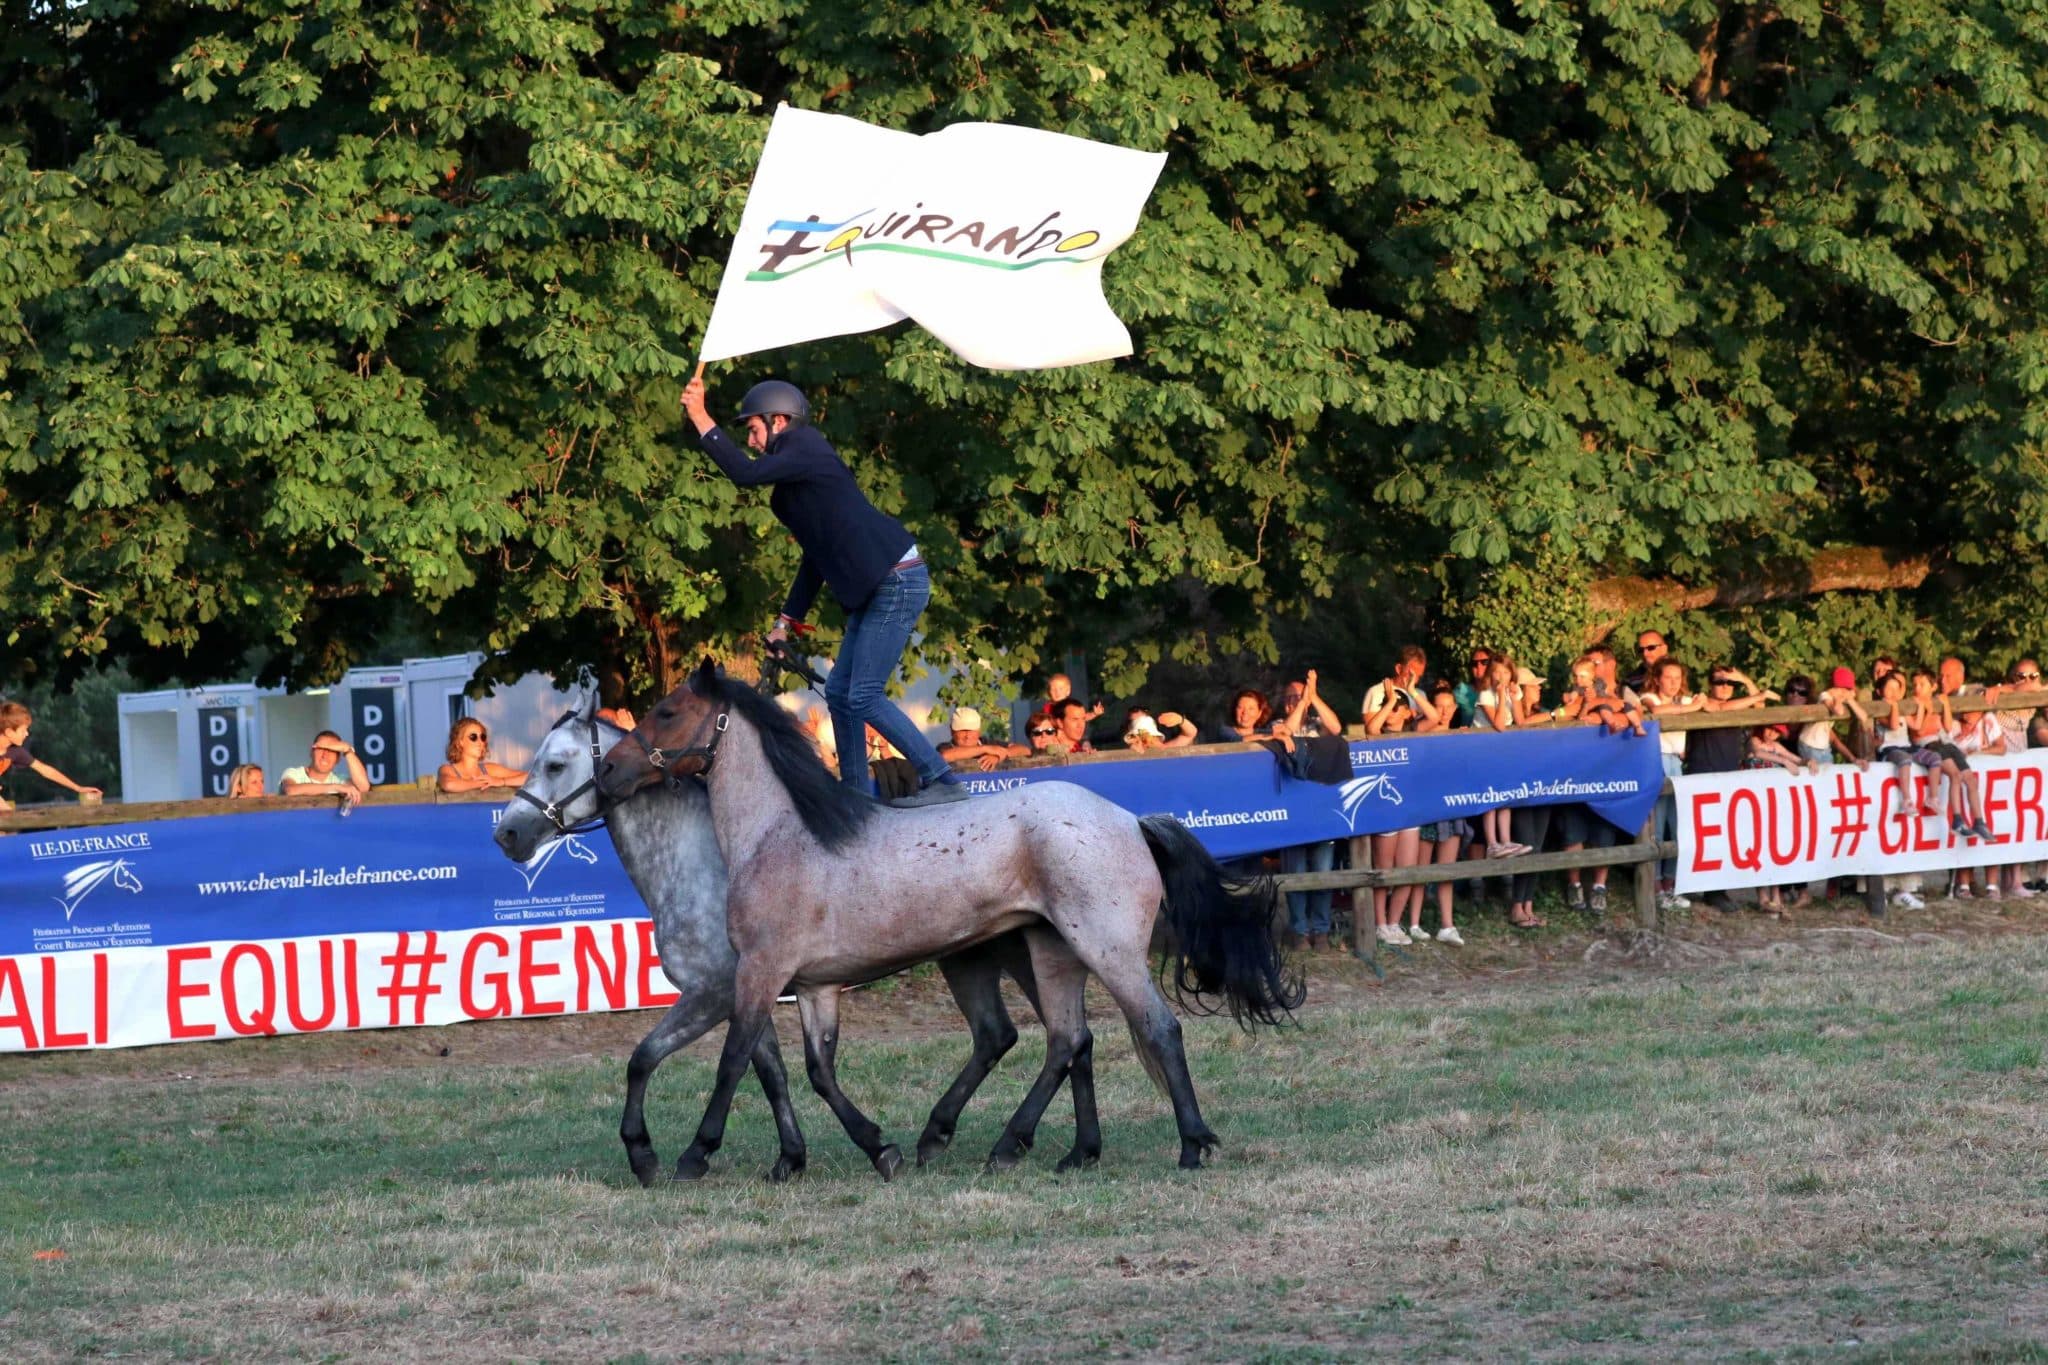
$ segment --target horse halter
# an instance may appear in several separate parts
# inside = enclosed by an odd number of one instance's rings
[[[598,786],[596,776],[602,753],[597,725],[592,720],[589,752],[592,775],[559,802],[545,801],[533,795],[523,785],[514,795],[538,808],[542,816],[563,836],[586,833],[604,826],[609,802]],[[573,804],[587,792],[596,791],[597,811],[592,817],[572,825],[565,821],[561,812]]]
[[[688,775],[702,780],[708,777],[714,765],[719,745],[729,726],[729,711],[721,710],[700,728],[689,746],[672,752],[650,744],[637,728],[630,735],[641,746],[649,762],[672,787],[684,780],[675,770],[684,760],[701,757],[703,765],[696,773]],[[710,736],[708,743],[703,742],[703,736],[708,732]]]

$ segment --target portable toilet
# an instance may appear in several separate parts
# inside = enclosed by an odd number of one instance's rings
[[[177,800],[185,796],[179,770],[179,721],[182,693],[175,689],[121,694],[117,699],[117,720],[123,799],[129,802]]]
[[[326,727],[343,735],[354,747],[372,786],[411,782],[416,774],[411,752],[412,728],[404,667],[366,667],[349,670],[330,692]]]
[[[189,735],[190,743],[180,743],[180,794],[214,798],[228,796],[230,780],[236,768],[245,763],[263,761],[256,751],[256,711],[265,690],[251,684],[234,684],[207,688],[187,689],[183,694],[180,718],[181,739]]]

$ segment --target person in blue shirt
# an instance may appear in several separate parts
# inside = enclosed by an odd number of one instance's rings
[[[697,376],[683,390],[682,403],[706,453],[739,486],[769,485],[771,510],[793,534],[803,555],[796,579],[767,638],[773,643],[810,629],[804,623],[821,586],[829,586],[845,613],[845,631],[838,658],[825,686],[839,756],[841,781],[873,793],[863,740],[870,724],[918,771],[919,790],[892,803],[913,807],[963,799],[968,795],[934,747],[886,695],[886,683],[902,658],[931,593],[929,573],[910,531],[871,504],[828,440],[810,424],[809,402],[795,386],[775,379],[757,383],[744,395],[739,415],[745,424],[746,444],[759,455],[751,459],[708,415],[705,384]]]

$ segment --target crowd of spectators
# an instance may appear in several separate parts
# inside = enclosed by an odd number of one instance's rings
[[[1076,696],[1071,677],[1054,673],[1019,736],[991,737],[977,708],[953,709],[943,758],[986,771],[1017,762],[1121,750],[1140,754],[1222,741],[1263,744],[1301,775],[1311,746],[1353,733],[1373,737],[1466,730],[1502,732],[1533,725],[1588,725],[1643,739],[1649,720],[1786,705],[1822,708],[1824,716],[1799,723],[1659,729],[1655,742],[1665,777],[1755,769],[1815,771],[1836,762],[1896,769],[1902,813],[1941,818],[1959,837],[1990,838],[1975,759],[2048,745],[2048,709],[1998,707],[2005,694],[2042,688],[2035,658],[2020,658],[1996,682],[1972,683],[1959,657],[1916,669],[1880,654],[1863,673],[1837,666],[1821,682],[1799,673],[1772,690],[1726,662],[1690,668],[1659,630],[1638,633],[1634,668],[1624,679],[1614,650],[1598,645],[1571,662],[1561,694],[1546,702],[1544,678],[1500,649],[1476,647],[1450,675],[1432,675],[1424,648],[1403,645],[1386,674],[1368,685],[1350,721],[1326,698],[1316,669],[1289,676],[1274,696],[1248,685],[1228,697],[1227,722],[1205,729],[1183,712],[1128,705],[1113,731],[1094,728],[1107,708]],[[1323,873],[1345,865],[1393,869],[1477,859],[1510,863],[1537,851],[1607,849],[1634,838],[1584,804],[1505,806],[1404,829],[1289,847],[1278,854],[1279,871]],[[1369,931],[1379,943],[1462,945],[1454,901],[1497,899],[1515,929],[1540,928],[1537,873],[1513,869],[1506,876],[1374,889],[1353,908],[1353,948]],[[306,763],[283,770],[277,793],[360,802],[371,785],[352,744],[330,729],[312,740]],[[473,717],[452,724],[435,788],[452,793],[516,788],[527,775],[489,759],[489,729]],[[34,757],[26,746],[33,717],[23,705],[0,702],[0,772],[22,767],[91,801],[100,794]],[[2029,865],[1960,869],[1951,880],[1955,895],[2029,900],[2048,888]],[[1295,944],[1319,951],[1335,946],[1331,890],[1288,893],[1288,936]],[[1609,909],[1608,867],[1574,866],[1558,875],[1564,907],[1598,917]],[[1787,916],[1837,887],[1761,887],[1754,905],[1764,915]],[[1676,891],[1676,862],[1665,858],[1656,869],[1658,906],[1667,912],[1691,907]],[[268,795],[263,768],[245,763],[228,780],[231,799]],[[1899,877],[1879,886],[1901,908],[1920,908],[1919,878]],[[1652,817],[1658,840],[1676,839],[1676,804],[1665,796]],[[873,732],[867,757],[879,770],[901,759]],[[1726,913],[1737,909],[1726,893],[1707,893],[1706,905]],[[817,736],[823,716],[811,707],[798,719]],[[1956,709],[1969,696],[1990,709]],[[630,727],[630,715],[606,716]]]
[[[1432,675],[1424,648],[1403,645],[1388,672],[1365,689],[1351,731],[1370,737],[1463,730],[1504,731],[1531,725],[1592,725],[1657,746],[1664,776],[1771,768],[1812,772],[1832,763],[1893,764],[1926,801],[1959,835],[1982,838],[1988,833],[1972,758],[2048,744],[2048,720],[2031,708],[1957,712],[1954,700],[1975,694],[1994,704],[2007,692],[2039,689],[2040,670],[2033,658],[2020,659],[1997,683],[1971,684],[1957,657],[1917,671],[1880,656],[1861,677],[1848,666],[1832,669],[1824,686],[1801,674],[1772,689],[1729,663],[1688,666],[1661,631],[1637,635],[1635,664],[1625,678],[1614,650],[1598,645],[1570,663],[1565,687],[1552,702],[1538,673],[1498,649],[1474,648],[1453,677]],[[985,740],[980,715],[969,707],[954,712],[948,758],[990,769],[1022,759],[1227,742],[1261,743],[1284,757],[1309,737],[1345,735],[1347,719],[1321,695],[1317,671],[1303,670],[1272,695],[1247,685],[1228,697],[1227,721],[1206,732],[1183,714],[1130,707],[1116,737],[1090,732],[1105,706],[1076,698],[1070,677],[1055,675],[1020,744]],[[1537,851],[1607,849],[1635,838],[1582,803],[1495,808],[1466,818],[1281,850],[1278,870],[1321,873],[1343,865],[1400,868],[1470,859],[1513,860]],[[1519,871],[1503,878],[1372,889],[1354,908],[1354,937],[1394,945],[1461,944],[1455,901],[1500,899],[1509,926],[1538,929],[1538,874]],[[1647,721],[1693,713],[1733,713],[1776,705],[1822,707],[1828,717],[1799,723],[1660,730],[1651,741]],[[1334,947],[1331,891],[1288,893],[1289,941],[1318,951]],[[1955,893],[2026,900],[2047,889],[2025,865],[1957,872]],[[1609,910],[1609,868],[1591,865],[1557,873],[1562,905],[1597,918]],[[1762,887],[1752,908],[1782,918],[1838,887]],[[1691,908],[1676,890],[1676,862],[1657,865],[1657,902],[1665,912]],[[1676,838],[1676,804],[1659,800],[1653,820],[1658,839]],[[1923,903],[1904,877],[1888,893],[1902,909]],[[1725,893],[1707,893],[1706,905],[1728,914],[1739,908]]]

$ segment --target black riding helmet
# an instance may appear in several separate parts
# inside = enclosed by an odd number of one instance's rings
[[[764,380],[753,385],[745,394],[738,415],[742,419],[758,416],[765,418],[780,415],[786,416],[792,425],[802,425],[809,421],[810,407],[802,392],[794,385],[782,380]]]

